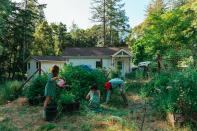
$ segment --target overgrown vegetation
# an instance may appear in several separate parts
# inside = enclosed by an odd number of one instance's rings
[[[68,91],[65,87],[65,89],[60,88],[56,88],[56,93],[57,97],[56,101],[60,101],[64,102],[68,100],[69,101],[74,98],[80,100],[84,100],[90,89],[90,86],[95,83],[98,85],[98,88],[101,92],[102,96],[105,96],[105,88],[104,86],[108,79],[104,71],[100,69],[92,71],[90,71],[87,69],[83,68],[80,66],[75,67],[75,66],[70,65],[66,65],[61,69],[60,73],[60,77],[64,78],[66,80],[66,84],[70,85],[70,89],[72,89]],[[38,104],[39,102],[43,101],[44,92],[47,81],[47,74],[45,74],[35,78],[26,88],[24,91],[28,99],[33,101]]]
[[[19,95],[21,95],[21,93],[19,88],[21,84],[21,82],[14,80],[16,81],[11,81],[5,82],[5,84],[0,85],[0,93],[1,91],[0,96],[0,104],[5,104],[9,99],[10,101],[15,99],[18,98]]]
[[[46,87],[47,79],[48,75],[46,74],[42,74],[44,75],[37,76],[26,88],[25,93],[24,93],[27,98],[31,101],[33,101],[37,103],[41,102],[43,99],[42,99],[44,95],[45,85]]]
[[[194,115],[197,111],[197,105],[196,107],[197,97],[196,95],[197,91],[197,74],[196,69],[189,68],[185,68],[185,69],[168,72],[161,72],[161,74],[157,75],[156,74],[150,82],[149,82],[147,86],[143,86],[141,92],[142,97],[147,97],[152,98],[154,104],[153,105],[153,110],[161,114],[162,114],[165,118],[168,113],[177,114],[181,114],[184,120],[188,122],[193,122],[193,120],[197,120],[196,119]]]
[[[85,99],[85,98],[88,93],[90,89],[90,86],[95,83],[98,85],[98,89],[102,92],[101,93],[103,97],[105,94],[105,90],[104,86],[106,81],[107,83],[108,79],[104,71],[105,70],[99,69],[95,69],[97,70],[90,71],[87,69],[83,68],[80,66],[74,67],[76,66],[68,65],[67,65],[63,67],[63,68],[60,72],[60,76],[66,79],[67,84],[70,85],[72,94],[75,95],[76,99],[81,99],[79,100]]]

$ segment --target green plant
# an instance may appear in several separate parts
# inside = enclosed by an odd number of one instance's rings
[[[112,79],[116,77],[117,74],[119,78],[120,76],[121,78],[121,72],[119,68],[115,68],[117,69],[111,69],[110,72],[110,78]]]
[[[7,122],[2,121],[4,122],[2,122],[1,120],[0,125],[0,131],[18,131],[19,129],[12,124],[7,124]]]
[[[57,128],[57,126],[53,124],[50,123],[39,127],[37,130],[38,131],[47,131],[52,130],[56,128]]]
[[[4,84],[0,85],[0,93],[1,91],[0,98],[0,104],[4,104],[8,101],[6,100],[14,100],[17,96],[21,94],[20,90],[19,89],[19,88],[21,84],[21,82],[17,81],[10,81],[6,82]]]
[[[173,113],[182,113],[186,115],[188,115],[192,113],[193,112],[197,112],[197,105],[196,107],[197,99],[197,71],[191,68],[187,68],[181,71],[177,71],[169,73],[162,73],[158,76],[154,76],[156,77],[150,82],[149,82],[148,86],[143,87],[141,91],[141,95],[145,97],[152,97],[154,102],[154,106],[156,110],[160,112]]]
[[[45,84],[46,86],[47,80],[47,76],[48,78],[47,74],[42,74],[44,75],[41,75],[35,78],[30,84],[26,90],[26,95],[28,99],[33,100],[39,100],[43,95],[44,97]]]
[[[98,85],[98,88],[101,92],[104,95],[106,91],[104,86],[106,81],[107,83],[108,79],[104,71],[105,70],[100,69],[96,69],[92,71],[90,71],[87,69],[85,69],[80,66],[75,67],[71,65],[65,65],[60,72],[60,76],[66,79],[67,84],[70,85],[72,94],[76,96],[76,99],[85,99],[86,96],[90,89],[90,86],[95,83]],[[62,92],[62,89],[57,89],[57,95],[61,93],[59,92]]]
[[[58,103],[65,104],[70,104],[74,102],[75,97],[72,93],[66,92],[62,92],[64,93],[61,93],[59,98],[58,99]]]
[[[126,73],[126,78],[133,80],[140,80],[144,78],[144,71],[142,69],[138,69],[134,71],[127,74]]]

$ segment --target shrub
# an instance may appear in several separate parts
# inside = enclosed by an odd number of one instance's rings
[[[74,102],[75,96],[73,94],[66,91],[62,92],[64,93],[61,93],[58,99],[58,103],[61,104],[72,104]]]
[[[197,100],[197,71],[190,68],[188,68],[180,72],[174,72],[162,74],[160,76],[156,76],[148,85],[147,87],[143,87],[141,91],[141,92],[144,97],[151,96],[153,99],[155,107],[156,110],[161,112],[174,113],[180,113],[189,114],[193,112],[197,112],[197,104],[196,106]]]
[[[134,71],[127,74],[126,73],[126,78],[133,80],[140,80],[144,78],[144,71],[142,69],[138,69]]]
[[[115,69],[110,69],[110,77],[111,79],[115,78],[115,74],[118,74],[118,77],[121,77],[121,71],[117,68]]]
[[[47,81],[47,79],[48,75],[46,74],[42,74],[44,75],[41,75],[35,78],[30,84],[27,89],[27,91],[26,95],[29,100],[34,100],[32,101],[36,100],[40,100],[40,98],[44,96],[44,92]]]
[[[18,95],[22,94],[21,93],[19,89],[19,88],[21,84],[21,82],[14,80],[16,81],[11,81],[5,82],[5,84],[0,85],[0,93],[1,91],[0,96],[0,104],[4,104],[9,100],[13,100],[18,97]]]
[[[104,86],[105,84],[108,80],[104,71],[105,70],[99,69],[92,71],[87,70],[89,69],[85,69],[80,66],[75,67],[71,65],[67,65],[63,67],[63,68],[60,72],[60,76],[66,79],[67,84],[69,84],[71,88],[71,91],[74,96],[76,96],[76,99],[85,99],[85,97],[89,91],[92,84],[96,83],[98,85],[98,89],[100,90],[102,95],[104,95],[106,91]],[[62,89],[57,89],[60,90]]]
[[[104,95],[105,97],[105,88],[104,86],[105,84],[108,80],[104,71],[100,69],[92,71],[91,72],[87,69],[85,69],[80,66],[75,67],[70,65],[66,65],[68,66],[64,66],[60,71],[60,77],[63,77],[61,78],[66,79],[66,84],[70,85],[71,88],[70,93],[74,95],[75,97],[75,99],[85,99],[85,98],[88,93],[90,89],[90,86],[95,83],[98,85],[98,88],[101,92],[103,97]],[[44,92],[47,81],[47,74],[42,74],[44,75],[39,76],[32,81],[27,87],[26,91],[26,95],[29,100],[38,101],[40,101],[43,96],[44,96]],[[62,94],[67,95],[68,91],[66,89],[58,88],[56,89],[57,101],[62,98],[60,97],[66,97],[60,94]]]

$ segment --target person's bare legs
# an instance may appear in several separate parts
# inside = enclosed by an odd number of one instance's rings
[[[44,102],[43,111],[43,118],[45,121],[46,117],[46,108],[49,103],[50,105],[51,99],[51,97],[50,96],[46,96],[46,98]]]
[[[42,108],[46,109],[47,105],[50,104],[51,100],[51,97],[50,96],[46,96],[45,102],[44,103],[44,107]]]

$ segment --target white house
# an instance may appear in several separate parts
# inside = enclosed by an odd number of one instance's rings
[[[61,68],[65,64],[72,64],[73,66],[82,65],[88,65],[92,67],[93,68],[107,68],[105,69],[112,68],[116,68],[118,67],[121,71],[123,76],[124,75],[130,72],[132,67],[132,60],[133,56],[129,49],[124,47],[116,48],[118,47],[91,47],[75,48],[70,47],[65,49],[62,56],[32,56],[28,57],[26,61],[27,63],[27,73],[28,77],[29,77],[40,68],[43,72],[48,72],[51,66],[55,64],[59,66]],[[36,72],[39,73],[39,72],[40,71]]]
[[[31,56],[26,59],[27,67],[27,78],[31,77],[36,71],[36,74],[34,75],[38,75],[39,73],[42,74],[43,72],[48,73],[50,69],[52,66],[53,65],[55,64],[58,65],[61,69],[65,63],[66,63],[63,57],[59,56]]]

